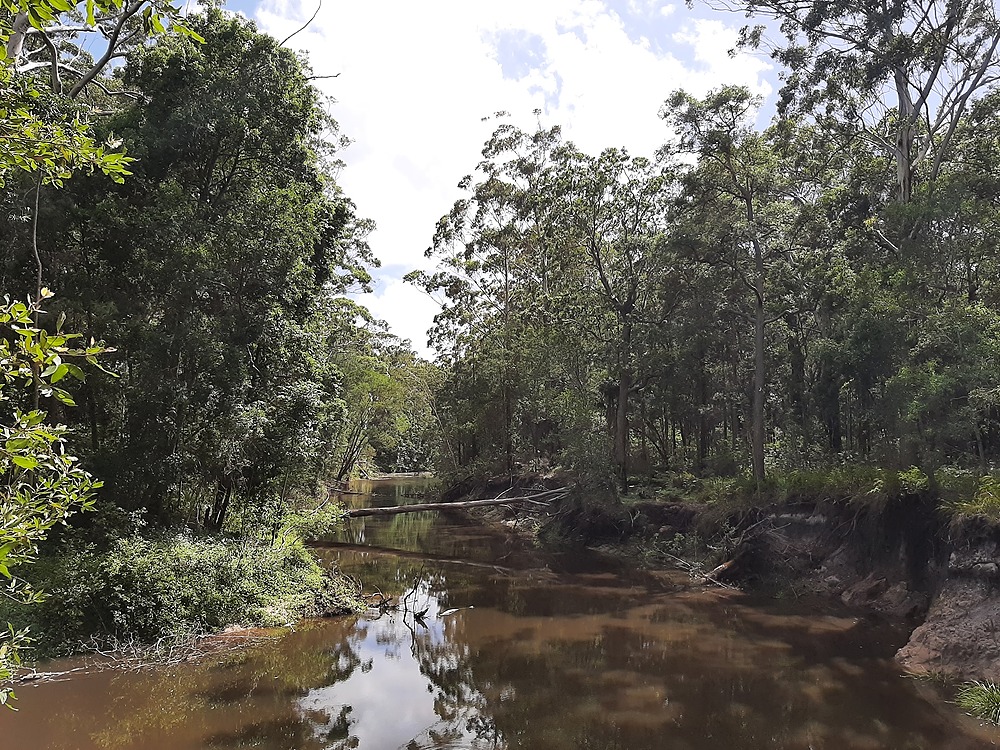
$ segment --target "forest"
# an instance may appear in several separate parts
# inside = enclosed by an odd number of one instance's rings
[[[854,5],[790,0],[747,0],[732,7],[749,16],[739,46],[771,56],[784,72],[776,105],[732,84],[703,93],[663,90],[662,147],[654,154],[579,150],[554,122],[524,131],[501,113],[480,160],[456,178],[461,196],[417,242],[434,268],[406,277],[441,305],[429,335],[437,360],[425,361],[357,301],[380,265],[367,243],[373,227],[337,183],[347,144],[307,60],[242,17],[213,6],[191,16],[157,0],[95,0],[79,8],[65,0],[0,0],[0,229],[6,250],[0,264],[3,419],[0,561],[4,621],[29,625],[52,653],[76,650],[89,638],[154,640],[164,633],[268,622],[358,605],[356,592],[315,593],[332,585],[303,544],[340,518],[316,512],[346,480],[383,472],[433,472],[448,486],[555,476],[601,488],[595,499],[611,505],[653,482],[727,481],[760,505],[807,471],[816,495],[858,476],[862,495],[889,478],[923,490],[958,486],[966,512],[1000,518],[1000,484],[991,474],[1000,455],[1000,294],[996,248],[1000,237],[1000,26],[991,0]],[[0,649],[0,683],[13,672],[26,632],[13,627]]]
[[[502,122],[462,185],[464,196],[438,224],[428,255],[438,270],[410,276],[443,304],[431,336],[440,352],[445,381],[437,399],[444,426],[440,462],[451,471],[516,472],[527,467],[592,466],[608,459],[624,491],[631,475],[662,469],[712,475],[748,474],[759,491],[772,471],[858,464],[933,472],[947,466],[987,473],[999,448],[996,365],[999,344],[996,292],[997,26],[991,3],[955,3],[955,15],[922,15],[925,4],[891,4],[893,9],[805,11],[811,3],[749,2],[748,9],[781,22],[788,41],[773,54],[789,68],[776,110],[765,128],[761,99],[742,87],[724,86],[700,98],[678,89],[668,95],[661,110],[664,146],[654,155],[634,155],[613,147],[596,154],[582,153],[554,127],[527,132]],[[760,28],[746,27],[744,44],[760,44]]]

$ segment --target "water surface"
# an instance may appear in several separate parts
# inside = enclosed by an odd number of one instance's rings
[[[323,558],[364,581],[366,589],[403,600],[403,608],[377,615],[309,622],[275,638],[194,664],[132,673],[103,672],[20,690],[19,713],[0,714],[0,748],[50,750],[173,750],[257,748],[268,750],[427,750],[431,748],[649,749],[754,748],[851,750],[856,748],[963,749],[994,747],[1000,733],[980,726],[943,700],[934,686],[903,677],[890,657],[906,638],[905,632],[814,601],[766,602],[733,592],[692,589],[681,574],[653,574],[589,553],[541,553],[515,537],[455,515],[423,513],[359,520],[317,550]],[[367,482],[348,502],[395,504],[426,489],[426,479]]]

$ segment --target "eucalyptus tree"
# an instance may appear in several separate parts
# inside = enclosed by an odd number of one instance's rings
[[[995,84],[1000,68],[1000,22],[994,0],[891,0],[882,3],[816,2],[809,0],[746,0],[722,5],[745,10],[751,18],[760,17],[778,22],[785,41],[773,46],[773,55],[786,69],[779,110],[805,112],[875,145],[895,163],[899,201],[910,202],[917,181],[935,181],[949,153],[960,121],[974,101]],[[764,25],[744,27],[741,42],[755,47],[768,44]]]
[[[759,488],[764,479],[765,427],[765,403],[768,377],[766,335],[767,326],[783,317],[785,311],[774,309],[773,290],[774,266],[786,258],[789,242],[790,214],[794,211],[787,171],[774,148],[752,125],[760,100],[745,88],[729,86],[711,92],[701,101],[681,91],[675,92],[667,101],[662,111],[663,118],[679,137],[678,148],[696,155],[698,162],[691,175],[696,193],[731,210],[729,246],[723,255],[735,277],[750,292],[752,313],[749,317],[753,328],[753,380],[750,416],[751,465]]]
[[[513,472],[519,401],[525,393],[523,373],[529,371],[541,320],[558,292],[553,281],[559,271],[558,177],[553,170],[553,155],[560,147],[559,128],[541,129],[531,135],[505,122],[499,126],[484,147],[475,177],[468,175],[459,185],[468,195],[455,203],[450,212],[439,221],[427,257],[437,259],[437,268],[430,273],[416,272],[406,277],[442,302],[430,336],[456,375],[463,374],[481,394],[476,412],[457,421],[466,425],[462,436],[456,436],[463,462],[482,454],[491,455],[497,446],[506,472]]]
[[[585,298],[580,312],[592,318],[609,377],[604,392],[607,405],[608,432],[612,440],[611,455],[622,487],[627,489],[630,446],[630,403],[632,396],[661,374],[650,369],[637,344],[653,340],[647,329],[663,326],[678,298],[668,299],[656,292],[676,279],[669,260],[665,238],[670,222],[670,206],[676,193],[676,182],[671,165],[639,157],[632,157],[622,150],[608,149],[596,158],[576,153],[566,162],[571,202],[569,212],[583,269],[581,295]]]

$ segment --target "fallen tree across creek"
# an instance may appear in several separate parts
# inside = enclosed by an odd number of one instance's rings
[[[570,488],[566,487],[537,493],[532,495],[506,498],[501,496],[496,498],[480,500],[437,503],[419,503],[399,506],[356,508],[347,510],[346,515],[350,517],[380,516],[429,511],[437,511],[460,510],[482,507],[510,505],[523,503],[545,505],[568,494]],[[540,502],[544,497],[545,503]]]

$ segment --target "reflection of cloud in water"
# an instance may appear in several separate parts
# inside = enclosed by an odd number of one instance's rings
[[[445,629],[450,619],[439,619],[440,603],[430,593],[430,582],[422,581],[407,601],[411,610],[427,609],[422,624],[415,622],[412,614],[401,610],[373,620],[359,620],[357,628],[348,639],[351,649],[368,669],[355,671],[343,681],[315,689],[296,701],[299,712],[312,723],[318,738],[330,738],[330,729],[346,718],[349,735],[339,747],[382,748],[413,747],[476,747],[475,736],[464,728],[472,716],[464,709],[481,701],[481,696],[470,694],[465,684],[458,702],[426,675],[428,671],[438,677],[461,670],[466,649],[450,641]]]

